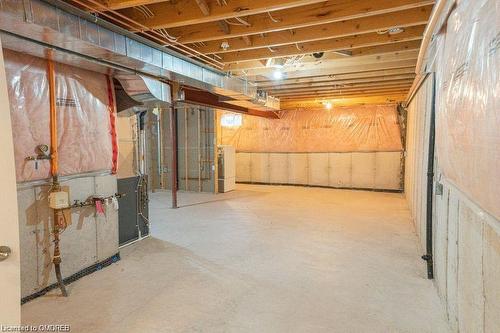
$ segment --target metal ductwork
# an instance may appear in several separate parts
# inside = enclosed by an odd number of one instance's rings
[[[4,46],[6,48],[40,57],[50,57],[55,61],[111,74],[120,73],[139,75],[143,80],[160,81],[173,81],[218,95],[241,101],[247,101],[248,106],[263,107],[258,97],[257,88],[246,80],[231,76],[167,49],[157,44],[58,0],[25,0],[14,2],[10,1],[8,6],[0,6],[0,30]],[[156,89],[150,85],[152,92]]]
[[[114,75],[115,81],[115,93],[117,109],[119,113],[126,110],[130,111],[125,114],[136,113],[151,108],[171,105],[171,90],[169,85],[165,83],[146,77],[140,75],[132,74],[119,73]]]

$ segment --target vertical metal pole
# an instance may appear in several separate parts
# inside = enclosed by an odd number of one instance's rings
[[[197,111],[198,111],[197,118],[197,143],[198,163],[198,192],[202,192],[202,187],[201,178],[202,178],[201,174],[202,164],[201,149],[200,144],[201,146],[201,127],[200,123],[201,119],[201,110],[198,106]]]
[[[218,147],[217,147],[219,140],[217,133],[218,135],[218,130],[220,125],[219,122],[218,111],[214,109],[211,109],[210,112],[213,112],[213,123],[212,121],[214,131],[213,134],[213,139],[212,141],[214,153],[214,163],[213,161],[214,169],[214,193],[218,193],[218,177],[219,179],[218,170],[219,166],[218,165]],[[222,127],[221,129],[221,134],[222,132]]]
[[[179,89],[178,83],[171,84],[172,104],[170,108],[170,115],[169,120],[170,134],[172,146],[171,185],[172,208],[178,208],[177,195],[177,131],[176,108],[175,109],[177,96]]]
[[[189,174],[188,169],[188,162],[189,164],[188,154],[188,108],[184,106],[184,152],[185,168],[184,166],[185,175],[184,180],[185,178],[185,190],[187,191],[189,190],[188,185],[188,178]]]
[[[157,157],[158,161],[157,162],[159,181],[159,185],[160,189],[164,189],[164,174],[163,170],[164,162],[163,136],[163,108],[158,108],[157,123]]]

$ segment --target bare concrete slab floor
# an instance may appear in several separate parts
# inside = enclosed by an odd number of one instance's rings
[[[72,332],[358,332],[449,332],[444,313],[432,283],[425,278],[425,270],[405,201],[400,194],[294,187],[239,185],[238,191],[220,195],[180,193],[181,209],[169,210],[170,199],[168,193],[153,193],[151,204],[153,237],[122,250],[122,258],[120,262],[69,285],[70,298],[62,298],[51,294],[22,306],[23,323],[71,323]]]

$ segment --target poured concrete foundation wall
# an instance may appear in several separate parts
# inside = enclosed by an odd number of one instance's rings
[[[341,153],[250,153],[238,152],[236,158],[236,182],[244,182],[274,184],[286,184],[348,188],[391,190],[401,190],[401,152],[363,152]]]
[[[499,2],[494,0],[460,1],[449,17],[443,17],[448,21],[446,31],[437,35],[427,55],[426,68],[435,73],[430,75],[420,88],[408,107],[407,146],[405,166],[405,192],[422,249],[424,254],[426,239],[426,217],[427,165],[430,113],[433,106],[433,92],[432,75],[436,77],[436,146],[433,206],[433,253],[434,283],[446,309],[451,328],[455,332],[500,332],[500,222],[498,214],[498,186],[494,186],[500,177],[498,169],[498,64],[500,59],[498,49],[498,22]]]
[[[22,297],[28,296],[56,282],[52,261],[53,245],[51,231],[52,231],[53,217],[52,211],[48,206],[47,196],[50,185],[26,186],[18,189],[18,200],[21,248],[21,285]],[[61,235],[61,252],[63,277],[67,277],[109,257],[118,252],[118,212],[111,206],[105,206],[105,215],[96,215],[94,206],[71,210],[71,223]],[[62,187],[69,186],[70,201],[76,200],[85,201],[88,197],[95,195],[110,196],[117,192],[116,177],[113,175],[83,177],[61,182]]]

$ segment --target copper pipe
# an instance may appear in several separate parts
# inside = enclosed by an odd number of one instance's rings
[[[50,123],[51,162],[51,172],[53,179],[51,191],[52,192],[62,191],[58,179],[58,154],[57,125],[56,102],[55,73],[53,60],[48,59],[47,67],[47,71],[49,86]],[[60,230],[65,228],[64,216],[62,210],[56,209],[55,208],[53,218],[53,229],[54,243],[53,262],[56,276],[62,295],[66,297],[67,293],[62,276],[60,264],[61,264],[60,241]]]
[[[138,30],[147,36],[162,44],[165,44],[165,37],[161,34],[142,24],[116,11],[111,10],[102,4],[93,0],[85,0],[103,9],[102,11],[79,0],[71,0],[90,10],[108,18],[118,23],[127,27],[132,30]],[[220,69],[224,67],[224,64],[218,61],[213,59],[206,55],[179,42],[169,40],[167,45],[173,48],[214,66]],[[107,13],[111,13],[119,17],[119,18],[114,17]],[[130,23],[136,26],[135,29]],[[125,21],[131,22],[127,24]]]
[[[53,61],[49,59],[47,65],[47,69],[49,88],[50,117],[50,136],[51,158],[51,172],[52,176],[58,176],[58,158],[57,135],[57,122],[56,107],[55,84],[55,76],[54,65]]]

